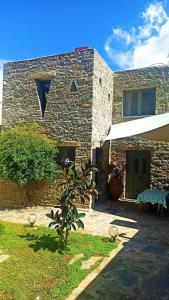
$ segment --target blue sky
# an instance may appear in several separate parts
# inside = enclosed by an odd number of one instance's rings
[[[102,1],[96,0],[84,0],[86,1],[74,0],[70,1],[66,0],[59,1],[55,0],[29,0],[25,1],[17,0],[0,0],[0,39],[1,43],[0,52],[0,81],[2,81],[2,65],[5,61],[25,59],[72,51],[75,47],[86,46],[90,46],[96,48],[113,70],[121,69],[142,67],[157,63],[167,63],[169,50],[169,5],[168,1],[126,0],[106,0]]]

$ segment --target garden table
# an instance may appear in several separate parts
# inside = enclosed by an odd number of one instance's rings
[[[161,215],[163,212],[163,208],[167,208],[167,201],[169,201],[169,191],[153,190],[147,189],[140,193],[137,198],[137,202],[141,204],[143,203],[147,203],[156,204],[158,205],[158,210],[159,210],[161,206]]]

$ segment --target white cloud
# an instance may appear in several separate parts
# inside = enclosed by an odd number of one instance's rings
[[[118,39],[122,39],[125,43],[127,46],[132,42],[134,41],[134,34],[128,32],[123,30],[120,28],[114,28],[116,29],[112,29],[114,37],[116,37]]]
[[[151,3],[143,13],[142,11],[142,16],[145,21],[153,25],[154,24],[159,24],[163,23],[164,20],[167,19],[167,15],[164,9],[162,2],[156,2],[158,3],[154,4]]]
[[[130,31],[128,32],[120,28],[113,28],[111,36],[107,40],[104,46],[105,50],[112,61],[121,68],[135,68],[148,66],[153,64],[162,63],[168,63],[169,59],[168,57],[169,51],[169,17],[165,10],[162,2],[158,2],[156,3],[152,3],[147,7],[145,11],[141,13],[142,24],[138,28],[132,27]],[[111,46],[115,40],[120,46],[120,51]]]

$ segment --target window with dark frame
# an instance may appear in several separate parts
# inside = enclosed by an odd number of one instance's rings
[[[73,79],[71,84],[70,91],[71,92],[78,92],[78,88],[76,83],[74,79]]]
[[[123,116],[137,116],[150,115],[154,115],[155,113],[156,92],[155,88],[151,88],[147,89],[139,90],[128,91],[124,91],[123,94]]]
[[[44,115],[47,103],[46,94],[48,94],[50,89],[50,87],[51,79],[45,80],[35,79],[35,83],[36,85],[37,91],[39,98],[40,105],[41,109],[42,117],[44,117]]]
[[[74,163],[75,159],[75,149],[77,148],[73,147],[59,147],[58,161],[65,161],[67,158],[69,161],[73,161]]]

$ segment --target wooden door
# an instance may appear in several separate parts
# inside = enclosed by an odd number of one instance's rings
[[[127,151],[126,156],[126,197],[132,199],[136,199],[139,193],[143,191],[148,188],[149,188],[150,184],[150,151],[144,150],[139,150],[137,151]]]

